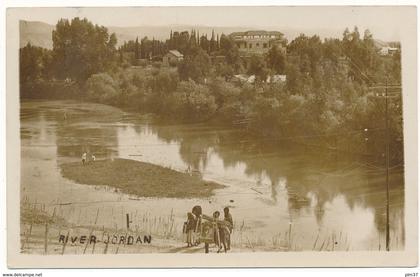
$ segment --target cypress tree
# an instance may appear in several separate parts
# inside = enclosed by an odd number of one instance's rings
[[[215,46],[216,42],[215,41],[214,30],[213,28],[209,47],[209,52],[211,52],[215,51]]]
[[[121,48],[120,47],[119,52],[120,63],[123,63],[123,52]]]
[[[138,60],[140,58],[139,51],[139,44],[138,37],[136,37],[135,46],[134,53],[135,51],[134,56],[135,54],[135,60]]]

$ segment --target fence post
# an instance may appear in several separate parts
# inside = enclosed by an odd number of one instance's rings
[[[47,254],[48,248],[48,230],[49,232],[48,227],[48,220],[45,225],[45,230],[44,245],[44,253]]]
[[[288,239],[289,241],[289,251],[291,248],[291,236],[292,228],[292,224],[293,223],[289,222],[289,235],[288,233],[289,237]]]
[[[93,234],[94,230],[96,227],[97,222],[99,214],[99,209],[98,207],[96,217],[94,223],[94,224],[91,228],[91,229],[88,240],[85,245],[85,247],[83,251],[83,254],[85,254],[89,244],[91,243],[91,238]],[[96,241],[95,241],[92,252],[94,251],[94,247],[96,243]]]
[[[26,234],[25,239],[21,247],[22,251],[27,244],[29,239],[29,238],[31,235],[33,223],[33,221],[31,221],[31,222],[28,233]]]
[[[65,238],[63,246],[61,255],[64,255],[67,242],[69,237],[70,231],[71,230],[68,230],[67,235]]]
[[[130,214],[126,213],[126,226],[128,231],[130,228],[130,223],[132,223],[132,220],[130,220],[129,215]]]

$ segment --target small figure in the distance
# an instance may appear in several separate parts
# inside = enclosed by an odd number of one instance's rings
[[[188,175],[192,176],[192,172],[191,167],[189,164],[188,167],[185,171]]]
[[[87,157],[87,153],[85,151],[82,156],[82,164],[84,165],[86,162]]]

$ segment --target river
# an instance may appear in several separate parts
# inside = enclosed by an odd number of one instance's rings
[[[296,250],[313,250],[315,241],[332,236],[338,250],[385,250],[385,206],[386,187],[383,169],[360,159],[325,150],[297,145],[289,141],[277,142],[253,139],[236,129],[198,124],[167,124],[154,122],[146,117],[102,105],[67,101],[21,101],[21,199],[44,204],[52,211],[53,207],[60,207],[60,212],[69,222],[85,225],[93,224],[99,209],[97,224],[108,227],[123,228],[126,224],[125,213],[130,214],[134,224],[140,224],[139,215],[164,216],[174,214],[180,230],[188,212],[195,205],[201,205],[206,215],[230,205],[236,229],[246,230],[247,238],[268,243],[277,236],[290,231]],[[60,163],[79,161],[83,151],[94,154],[97,159],[124,158],[147,162],[181,171],[190,168],[202,174],[203,178],[225,184],[225,188],[216,190],[213,196],[205,199],[134,198],[108,189],[78,184],[63,178],[60,173]],[[390,185],[390,206],[391,250],[404,249],[404,186],[403,169],[396,167],[391,170]]]

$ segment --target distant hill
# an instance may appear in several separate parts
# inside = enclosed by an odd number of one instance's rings
[[[20,21],[20,47],[24,47],[29,41],[33,45],[51,49],[53,45],[52,40],[52,31],[54,30],[54,26],[46,23],[41,22],[27,21]]]
[[[302,33],[303,33],[309,36],[318,35],[321,39],[330,37],[341,38],[343,30],[334,28],[328,29],[317,28],[309,29],[298,29],[291,27],[260,27],[256,28],[251,26],[231,27],[194,26],[188,25],[173,25],[169,26],[147,26],[125,27],[107,27],[110,33],[115,33],[118,41],[118,46],[129,40],[135,40],[137,36],[140,38],[146,36],[152,39],[153,37],[158,40],[164,40],[168,39],[170,35],[170,31],[190,31],[193,29],[199,31],[200,35],[207,33],[209,40],[213,29],[216,34],[229,34],[233,32],[239,32],[258,29],[263,29],[271,31],[279,31],[283,33],[289,42]],[[52,49],[52,32],[56,26],[41,22],[29,21],[20,21],[20,46],[23,47],[29,42],[34,45]]]
[[[392,41],[388,42],[377,39],[376,40],[375,38],[374,43],[377,48],[388,47],[398,47],[396,48],[400,47],[400,42],[396,41]]]
[[[146,36],[152,39],[153,37],[158,40],[164,40],[169,39],[171,29],[172,31],[190,31],[193,29],[198,30],[202,34],[207,34],[210,39],[213,28],[216,34],[229,34],[235,31],[246,31],[252,27],[217,27],[199,26],[177,25],[173,25],[171,26],[149,26],[127,27],[107,27],[110,33],[115,33],[118,41],[118,45],[124,44],[124,41],[133,40],[137,37],[142,38]],[[20,21],[20,47],[24,46],[29,42],[34,45],[52,49],[52,32],[55,28],[55,26],[42,22],[24,21]]]
[[[249,29],[251,27],[216,27],[200,26],[178,25],[173,25],[171,26],[149,26],[127,27],[108,27],[108,30],[116,34],[118,40],[118,44],[123,44],[124,41],[133,40],[138,36],[140,39],[146,36],[150,39],[154,38],[158,40],[164,40],[169,39],[170,31],[190,31],[193,29],[198,31],[200,35],[207,34],[209,39],[211,38],[212,29],[217,34],[221,35],[222,33],[229,34],[235,31],[244,31]]]

